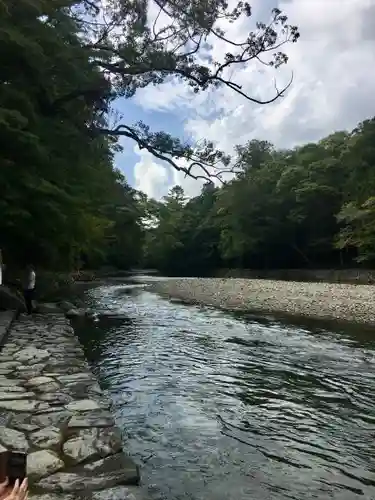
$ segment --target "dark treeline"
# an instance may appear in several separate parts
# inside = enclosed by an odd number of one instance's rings
[[[289,150],[277,150],[269,142],[253,140],[243,147],[236,148],[238,173],[232,181],[221,187],[207,182],[199,196],[187,201],[181,187],[174,187],[161,203],[149,201],[149,220],[151,225],[146,233],[145,252],[145,265],[175,274],[208,274],[221,267],[264,269],[281,268],[335,268],[375,264],[375,118],[362,123],[351,132],[336,132],[320,141]]]
[[[144,123],[128,123],[126,113],[116,112],[116,102],[130,98],[141,88],[175,78],[189,86],[196,93],[213,87],[227,86],[237,93],[241,87],[226,79],[232,64],[252,65],[261,55],[272,71],[288,61],[281,49],[284,44],[296,42],[299,35],[296,27],[288,25],[286,15],[274,8],[269,22],[256,24],[250,19],[248,25],[254,29],[242,43],[232,43],[218,24],[252,17],[251,6],[240,0],[234,10],[223,0],[53,0],[0,0],[0,191],[0,245],[5,264],[16,269],[30,263],[42,268],[55,270],[112,266],[124,268],[137,264],[142,253],[143,238],[144,198],[132,189],[114,165],[114,156],[121,149],[117,139],[124,137],[191,176],[190,167],[182,168],[176,161],[182,158],[187,165],[195,163],[194,176],[199,176],[213,166],[227,168],[231,160],[209,143],[185,144],[163,132],[153,131]],[[204,62],[199,51],[207,49],[208,37],[217,38],[229,44],[221,60]],[[156,261],[163,267],[171,255],[162,238],[157,248],[165,250],[165,261],[155,254]],[[203,245],[213,241],[218,230],[210,225],[202,240]],[[262,101],[240,92],[244,99],[265,104],[281,95],[283,91]],[[204,198],[189,203],[205,204],[204,214],[210,213]],[[202,246],[202,263],[207,257],[207,248]],[[164,23],[157,25],[161,13]],[[211,251],[209,263],[214,264]]]

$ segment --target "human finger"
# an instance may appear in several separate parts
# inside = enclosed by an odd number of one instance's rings
[[[28,491],[28,481],[26,477],[22,482],[20,487],[19,494],[19,498],[20,500],[24,500],[26,498]]]

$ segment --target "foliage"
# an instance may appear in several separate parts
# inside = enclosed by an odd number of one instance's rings
[[[116,210],[121,203],[131,211],[135,203],[133,195],[120,176],[113,168],[113,156],[117,147],[114,139],[103,136],[94,137],[90,135],[88,125],[105,124],[105,118],[99,102],[81,98],[62,104],[61,97],[83,85],[108,86],[104,76],[90,63],[90,59],[82,47],[82,27],[68,9],[68,2],[28,0],[13,1],[3,0],[0,4],[0,33],[3,49],[0,55],[0,183],[2,187],[0,202],[0,243],[8,267],[18,267],[30,262],[45,268],[63,269],[81,265],[82,261],[104,262],[111,257],[107,242],[120,228],[121,224],[129,223],[128,230],[135,228],[138,214],[120,216]]]
[[[126,123],[125,117],[114,112],[114,101],[119,98],[130,98],[141,88],[178,78],[196,92],[224,85],[251,102],[268,103],[282,96],[286,88],[266,99],[247,95],[229,76],[232,67],[257,63],[276,68],[288,61],[282,50],[284,44],[297,41],[299,35],[296,27],[289,25],[286,16],[278,9],[274,9],[269,23],[252,23],[251,6],[241,0],[232,11],[225,0],[53,0],[0,0],[0,39],[2,46],[0,57],[0,183],[3,191],[0,200],[0,243],[7,266],[19,267],[30,261],[45,268],[97,267],[103,265],[130,266],[137,262],[144,235],[141,223],[151,205],[131,189],[113,166],[114,154],[119,151],[118,138],[124,135],[176,168],[196,177],[209,177],[213,166],[218,168],[214,174],[219,175],[222,169],[233,168],[229,158],[207,141],[199,145],[187,144],[163,132],[153,131],[144,123]],[[221,27],[225,22],[235,23],[244,19],[254,28],[243,41],[230,41]],[[229,47],[221,60],[214,61],[203,57],[213,40],[219,40]],[[170,223],[177,224],[180,199],[167,206],[174,214]],[[204,226],[195,235],[196,241],[206,241]],[[180,240],[171,238],[170,243],[176,250],[181,249]],[[204,255],[212,251],[208,242]]]
[[[209,273],[218,267],[281,268],[350,266],[358,262],[375,263],[375,118],[364,122],[351,132],[337,132],[314,144],[308,144],[289,150],[277,150],[267,142],[254,140],[237,149],[238,174],[229,182],[221,187],[205,186],[200,195],[184,203],[172,207],[170,196],[161,203],[158,222],[146,235],[145,261],[163,270],[179,274]]]

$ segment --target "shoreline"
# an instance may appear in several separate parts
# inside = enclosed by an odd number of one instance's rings
[[[338,322],[343,324],[362,325],[369,327],[375,327],[375,287],[371,285],[357,285],[314,282],[300,282],[227,278],[185,278],[162,281],[152,284],[148,289],[170,299],[174,299],[186,303],[217,308],[228,311],[245,313],[264,316],[274,315],[284,319],[306,319],[315,321]]]
[[[27,471],[30,487],[30,500],[118,500],[123,499],[140,500],[144,497],[140,487],[139,468],[125,450],[122,433],[116,426],[111,411],[112,402],[100,387],[86,359],[83,348],[63,313],[36,314],[31,317],[22,314],[11,323],[0,351],[0,449],[6,449],[27,453]],[[2,315],[4,329],[7,317]]]

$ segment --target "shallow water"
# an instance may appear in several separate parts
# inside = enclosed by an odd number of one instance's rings
[[[85,291],[86,300],[98,314],[96,322],[84,324],[77,328],[96,373],[113,398],[117,423],[128,435],[126,445],[131,455],[141,463],[143,484],[151,499],[231,500],[328,499],[346,500],[375,498],[375,333],[358,335],[319,328],[311,329],[283,324],[276,321],[235,316],[211,309],[172,303],[144,290],[142,286],[113,284]]]

